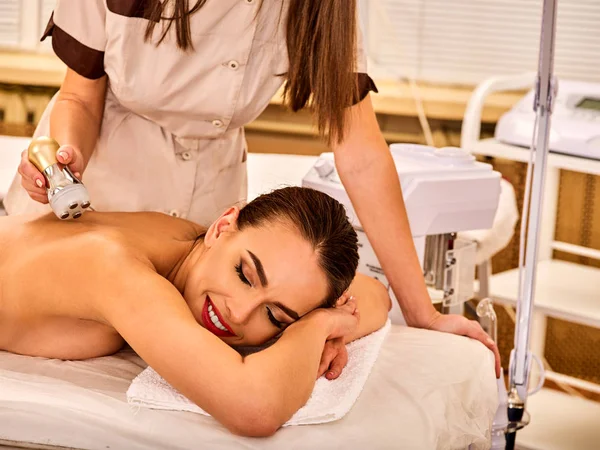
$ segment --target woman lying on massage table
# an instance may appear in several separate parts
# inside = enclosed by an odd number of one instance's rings
[[[238,435],[264,436],[272,434],[308,400],[317,376],[328,368],[319,366],[326,340],[350,341],[379,329],[385,322],[391,304],[384,286],[372,279],[354,275],[358,264],[357,238],[341,204],[321,192],[300,188],[285,188],[257,198],[242,209],[231,207],[206,230],[190,222],[158,213],[86,213],[80,221],[61,222],[51,215],[39,217],[9,216],[0,220],[0,349],[25,355],[64,359],[86,359],[116,353],[126,342],[151,366],[174,387]],[[277,342],[268,349],[243,358],[229,346],[260,345],[281,334]]]

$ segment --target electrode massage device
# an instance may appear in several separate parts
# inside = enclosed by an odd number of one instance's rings
[[[49,137],[42,136],[33,140],[28,148],[28,159],[45,176],[47,194],[50,205],[56,216],[61,220],[76,219],[80,217],[86,209],[91,209],[88,191],[83,184],[69,169],[58,162],[56,155],[60,146],[57,141]]]

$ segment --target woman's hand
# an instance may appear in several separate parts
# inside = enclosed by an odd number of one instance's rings
[[[495,357],[495,362],[496,378],[500,377],[500,372],[501,364],[499,351],[495,343],[483,329],[477,321],[469,320],[462,316],[453,314],[447,315],[437,313],[430,322],[427,328],[431,330],[449,333],[466,336],[480,341],[494,353]]]
[[[326,321],[330,327],[328,339],[325,344],[318,369],[317,378],[322,376],[327,371],[326,378],[330,380],[338,378],[348,361],[348,356],[345,344],[347,337],[356,331],[359,321],[359,314],[355,299],[346,292],[338,301],[336,308],[321,309],[321,314],[325,314],[327,318]]]
[[[18,171],[22,178],[21,184],[32,199],[41,203],[48,203],[46,188],[46,180],[42,173],[29,161],[27,149],[21,153],[21,160]],[[80,178],[84,168],[84,159],[79,149],[69,145],[62,145],[57,152],[57,158],[58,162],[64,165],[68,165],[69,168],[77,178]]]
[[[341,338],[342,340],[356,331],[358,326],[360,317],[357,305],[355,299],[352,297],[347,297],[342,304],[338,303],[334,308],[321,309],[327,314],[329,327],[329,334],[327,340],[331,340]]]
[[[344,338],[355,332],[358,326],[360,316],[354,297],[342,296],[343,305],[340,301],[334,308],[319,308],[311,312],[302,318],[299,322],[310,322],[319,323],[319,327],[324,327],[327,334],[327,341],[339,338]]]
[[[328,340],[325,344],[318,371],[317,378],[321,377],[324,373],[327,380],[333,380],[338,378],[342,372],[348,361],[348,355],[345,343],[343,338],[335,338],[337,339]]]

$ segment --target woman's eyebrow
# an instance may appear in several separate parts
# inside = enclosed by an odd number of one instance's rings
[[[259,258],[254,254],[251,251],[247,250],[248,253],[253,261],[259,278],[262,286],[264,287],[268,286],[268,280],[267,280],[263,265]]]
[[[268,285],[268,281],[266,277],[265,271],[261,261],[256,255],[249,250],[246,250],[252,259],[262,286],[264,287]],[[300,320],[300,315],[292,309],[286,306],[279,302],[272,302],[279,308],[290,317],[295,320]]]
[[[295,321],[300,319],[300,318],[299,314],[290,308],[286,306],[279,302],[273,302],[274,306],[275,305],[283,311],[290,317],[294,319]]]

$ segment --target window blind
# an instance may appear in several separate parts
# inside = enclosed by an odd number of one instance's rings
[[[372,68],[377,72],[398,77],[408,77],[427,82],[455,84],[475,84],[490,76],[512,74],[537,70],[537,64],[543,0],[362,0],[360,7],[361,20]],[[565,79],[600,82],[600,0],[558,0],[555,70],[558,76]]]
[[[7,47],[17,47],[20,43],[20,33],[21,21],[19,0],[0,0],[0,46]]]
[[[40,38],[45,28],[51,13],[55,5],[55,0],[0,0],[0,47],[12,49],[19,49],[36,51],[41,50],[51,50],[50,42],[40,43]]]

